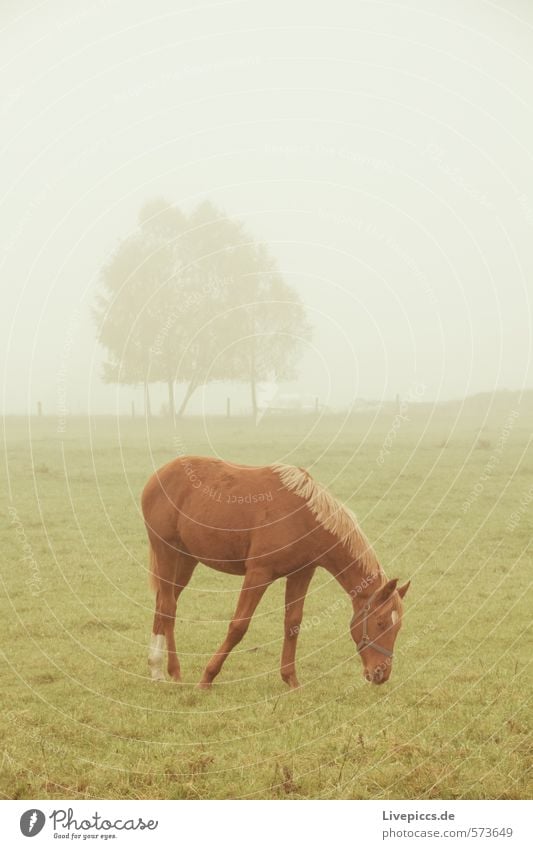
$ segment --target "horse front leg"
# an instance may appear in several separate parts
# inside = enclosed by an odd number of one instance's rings
[[[272,582],[271,570],[249,566],[241,590],[234,615],[230,623],[226,637],[215,654],[210,659],[204,671],[198,686],[203,689],[208,689],[220,671],[223,664],[231,650],[241,641],[248,629],[252,617],[265,591]]]
[[[306,594],[315,570],[313,567],[304,569],[287,577],[285,597],[285,608],[284,639],[282,652],[280,673],[283,680],[292,689],[299,688],[299,682],[296,673],[295,661],[297,641],[303,614],[304,603]]]

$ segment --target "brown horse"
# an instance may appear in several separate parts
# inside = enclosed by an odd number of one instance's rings
[[[296,644],[302,618],[305,596],[317,565],[331,573],[352,599],[353,613],[350,628],[362,661],[366,680],[381,684],[390,677],[394,642],[402,622],[402,599],[410,584],[397,589],[397,578],[388,582],[354,515],[302,469],[284,465],[252,467],[227,463],[214,458],[184,456],[170,462],[151,476],[142,493],[142,508],[150,543],[152,584],[157,596],[149,663],[153,680],[163,679],[163,652],[166,639],[169,676],[180,681],[180,667],[176,651],[174,629],[177,600],[189,581],[198,562],[225,573],[244,576],[239,600],[224,641],[208,663],[198,686],[209,688],[228,655],[247,631],[251,619],[267,587],[278,578],[286,578],[285,605],[285,630],[281,661],[281,677],[292,688],[299,686],[295,666]]]

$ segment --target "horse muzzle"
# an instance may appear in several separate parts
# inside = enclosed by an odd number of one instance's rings
[[[365,679],[370,683],[375,684],[381,684],[385,683],[388,679],[390,675],[390,670],[385,669],[383,666],[377,666],[371,671],[365,668],[364,675]]]

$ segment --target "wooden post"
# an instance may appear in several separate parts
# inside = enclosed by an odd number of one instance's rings
[[[133,420],[135,417],[135,403],[133,400],[131,403],[131,416]]]
[[[319,411],[319,397],[317,396],[315,396],[315,413],[317,414]]]
[[[228,419],[231,415],[231,401],[230,397],[227,397],[226,400],[226,416]]]
[[[41,401],[38,401],[37,404],[37,412],[39,417],[43,416],[42,415],[42,405]]]

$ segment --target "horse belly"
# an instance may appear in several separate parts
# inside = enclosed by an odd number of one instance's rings
[[[211,567],[231,574],[245,574],[244,564],[250,547],[250,532],[246,531],[212,527],[209,522],[200,524],[182,521],[178,529],[179,538],[185,549],[198,560]]]
[[[246,568],[243,562],[239,563],[228,562],[213,560],[206,558],[200,561],[205,565],[215,570],[226,574],[242,576],[246,574]]]

